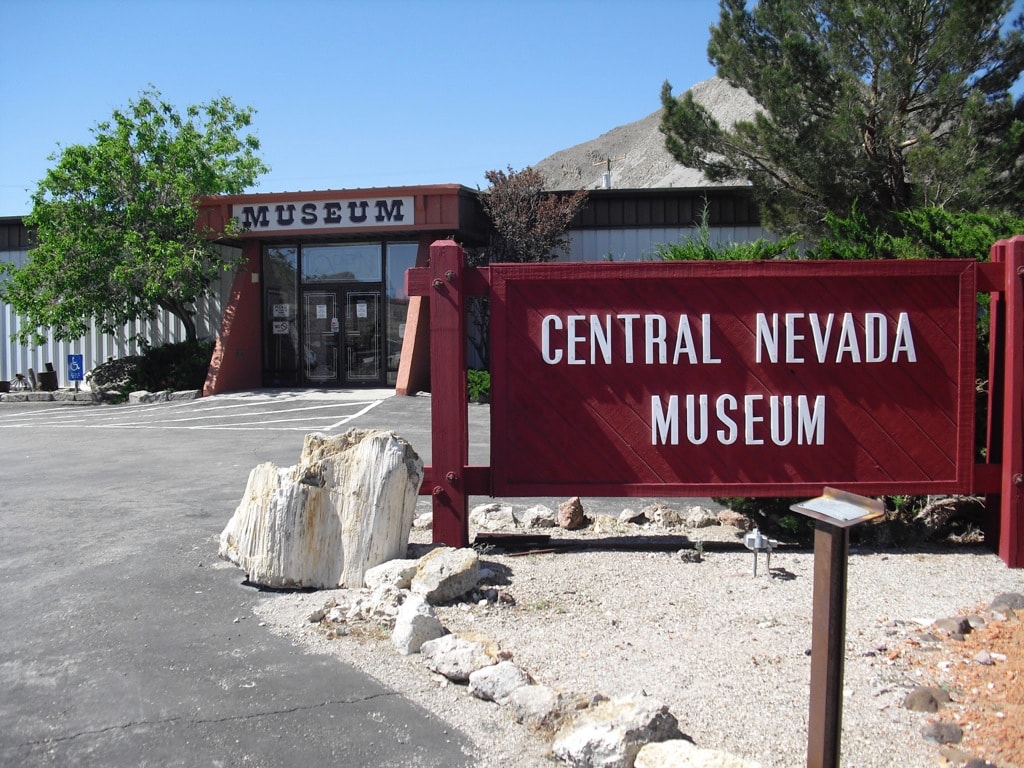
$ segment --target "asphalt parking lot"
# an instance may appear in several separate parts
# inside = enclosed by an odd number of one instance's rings
[[[200,399],[137,405],[95,405],[76,402],[20,403],[0,403],[0,428],[53,427],[72,425],[85,428],[108,429],[252,430],[259,431],[315,431],[334,432],[373,409],[393,394],[392,390],[371,390],[331,392],[288,390],[269,390],[261,392],[241,392]]]
[[[265,392],[138,406],[92,406],[0,403],[0,601],[0,766],[295,766],[299,765],[428,766],[473,765],[464,737],[358,671],[327,657],[308,654],[260,626],[253,609],[266,594],[243,583],[244,574],[216,558],[219,535],[237,504],[252,466],[264,461],[294,464],[306,431],[341,432],[351,426],[394,428],[429,458],[429,397],[389,398],[389,392],[327,393]]]

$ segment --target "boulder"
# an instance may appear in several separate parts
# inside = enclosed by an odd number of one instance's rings
[[[951,700],[948,692],[941,688],[922,686],[917,686],[908,692],[903,703],[904,708],[913,711],[931,713],[938,712],[943,706]]]
[[[679,512],[671,507],[660,502],[656,502],[641,509],[641,514],[649,521],[653,524],[665,528],[673,528],[681,525],[683,519]]]
[[[532,681],[528,673],[523,670],[511,661],[503,661],[496,664],[486,666],[469,674],[469,692],[478,698],[502,704],[506,702],[513,691],[521,687],[530,685]]]
[[[393,646],[403,655],[418,654],[424,643],[444,636],[446,631],[433,609],[422,597],[413,595],[408,597],[398,611],[391,638]]]
[[[479,580],[479,558],[475,550],[468,548],[458,548],[442,547],[431,551],[419,559],[415,573],[411,580],[410,588],[413,593],[421,596],[434,605],[452,600],[464,595],[476,587]]]
[[[689,528],[701,528],[720,525],[718,514],[702,506],[694,506],[689,508],[686,512],[684,520],[684,525]]]
[[[517,722],[522,723],[533,729],[550,729],[558,722],[564,712],[564,702],[562,694],[547,685],[526,685],[515,689],[510,693],[506,703]]]
[[[546,505],[538,504],[523,511],[516,516],[517,523],[523,528],[547,528],[556,526],[556,512]]]
[[[640,749],[636,757],[634,768],[762,768],[760,763],[744,759],[718,750],[700,748],[684,738],[647,744]]]
[[[371,590],[383,585],[390,585],[398,589],[410,589],[411,579],[415,575],[419,560],[411,559],[394,559],[368,569],[364,575],[365,586]]]
[[[307,434],[298,465],[282,469],[271,463],[260,464],[251,471],[243,498],[221,536],[219,555],[244,569],[252,583],[274,588],[315,588],[362,587],[366,570],[405,554],[423,470],[422,462],[407,442],[390,431],[352,429],[341,435]]]
[[[471,674],[482,668],[495,664],[498,660],[489,650],[489,644],[479,639],[463,637],[452,633],[421,644],[420,651],[429,669],[457,682],[467,682]]]
[[[471,510],[469,517],[469,522],[482,530],[495,531],[516,528],[516,522],[512,506],[495,502],[479,505]]]
[[[717,516],[720,525],[734,527],[744,531],[750,530],[753,526],[752,522],[749,517],[741,513],[728,509],[719,512]]]
[[[924,724],[921,730],[921,733],[924,740],[930,743],[937,744],[956,744],[960,743],[963,737],[963,732],[961,728],[953,723],[941,721]]]
[[[990,605],[990,610],[1006,614],[1010,611],[1019,611],[1024,610],[1024,594],[1018,593],[1003,593],[996,596]]]
[[[582,712],[556,734],[552,747],[553,754],[573,766],[592,768],[632,768],[637,754],[645,744],[683,738],[676,719],[664,704],[652,697],[640,693],[600,703]]]
[[[582,503],[579,497],[573,497],[559,505],[556,521],[559,527],[568,530],[574,530],[585,526],[588,521],[583,508]]]

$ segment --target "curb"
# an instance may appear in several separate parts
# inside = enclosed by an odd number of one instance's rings
[[[0,394],[0,403],[43,403],[52,402],[57,403],[106,404],[110,402],[103,394],[85,390],[57,390],[55,391],[21,391]],[[127,404],[145,404],[159,402],[195,400],[199,397],[199,390],[166,390],[158,392],[138,391],[130,393]]]

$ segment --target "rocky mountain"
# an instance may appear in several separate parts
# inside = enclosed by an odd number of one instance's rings
[[[652,188],[713,186],[700,171],[680,165],[665,149],[663,135],[659,130],[662,109],[639,120],[616,128],[592,140],[555,153],[532,166],[544,175],[551,190],[590,189],[603,188],[610,159],[612,188]],[[757,103],[745,90],[735,88],[722,79],[714,77],[694,85],[689,91],[697,102],[707,108],[720,124],[728,126],[740,120],[751,120],[757,109]]]

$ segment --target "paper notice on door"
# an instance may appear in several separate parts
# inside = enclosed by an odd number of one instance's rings
[[[363,319],[367,318],[368,314],[367,303],[365,302],[356,302],[356,314],[357,318]]]
[[[322,320],[327,318],[327,304],[317,304],[316,307],[316,318]]]

